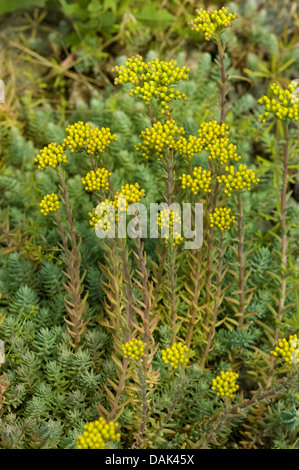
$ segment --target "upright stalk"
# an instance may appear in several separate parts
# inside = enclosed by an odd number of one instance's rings
[[[66,323],[68,324],[67,329],[68,332],[75,342],[70,341],[77,352],[81,341],[81,338],[85,331],[86,322],[83,322],[82,317],[85,310],[85,304],[87,296],[81,298],[83,291],[83,278],[80,272],[81,260],[75,227],[72,215],[66,183],[62,171],[58,167],[57,172],[60,179],[60,183],[68,221],[69,233],[66,233],[63,227],[59,216],[57,215],[56,219],[58,230],[62,239],[62,242],[66,258],[67,271],[67,275],[69,279],[69,283],[65,287],[66,291],[69,295],[71,300],[65,299],[65,305],[70,318],[70,320],[65,319]],[[70,240],[71,246],[71,251],[68,247],[68,239]]]
[[[281,244],[282,262],[281,260],[282,272],[280,291],[281,289],[281,295],[278,308],[278,323],[281,323],[286,297],[286,280],[287,258],[287,241],[286,218],[286,207],[288,175],[289,142],[288,124],[285,124],[284,129],[285,144],[284,149],[283,171],[282,184],[281,201],[280,199],[281,211],[281,229],[282,233]],[[279,333],[279,325],[275,331],[274,341],[277,342]]]
[[[172,344],[175,340],[175,332],[177,315],[176,308],[176,276],[175,272],[176,252],[175,248],[172,243],[171,236],[170,241],[168,249],[169,269],[168,275],[170,296],[171,310],[170,314],[171,314],[172,341]],[[168,207],[172,204],[173,200],[174,180],[174,158],[173,151],[167,150],[166,156],[167,172],[167,196],[166,196]]]
[[[67,331],[72,339],[70,342],[77,353],[81,341],[81,337],[85,330],[86,323],[83,322],[82,317],[85,307],[85,302],[86,298],[81,299],[82,288],[78,260],[74,255],[73,246],[71,252],[68,246],[68,237],[58,214],[55,214],[55,216],[58,232],[61,238],[65,256],[64,261],[66,265],[66,274],[69,280],[68,284],[64,284],[65,290],[70,297],[70,301],[65,298],[65,305],[70,319],[64,318],[67,325]]]
[[[172,343],[176,342],[175,341],[176,333],[176,322],[177,318],[176,303],[176,285],[175,262],[175,248],[172,244],[172,241],[170,241],[170,246],[168,247],[169,253],[169,276],[171,296],[171,323],[172,339]]]
[[[126,284],[126,293],[125,297],[126,303],[126,313],[128,323],[127,324],[127,330],[126,337],[128,342],[131,338],[131,334],[133,327],[132,323],[133,319],[133,307],[132,309],[133,301],[133,297],[130,272],[129,265],[123,240],[117,237],[117,243],[120,249],[123,268],[124,275],[124,279]]]
[[[144,314],[143,318],[144,328],[144,341],[146,345],[144,357],[144,362],[146,365],[147,361],[149,343],[149,339],[150,333],[149,329],[150,315],[150,295],[148,287],[148,276],[146,268],[146,264],[144,256],[143,251],[140,235],[138,235],[136,239],[137,251],[138,255],[139,265],[141,276],[143,293],[144,307]]]
[[[226,109],[225,111],[226,93],[226,79],[225,74],[224,53],[222,42],[221,44],[220,34],[217,39],[217,45],[220,63],[221,81],[220,103],[221,116],[220,117],[220,123],[224,123],[225,119]]]
[[[208,354],[210,350],[211,344],[215,331],[217,320],[217,316],[221,300],[221,288],[223,277],[222,267],[223,265],[223,255],[224,257],[223,244],[224,234],[222,230],[221,235],[219,249],[219,256],[217,274],[217,282],[215,300],[213,311],[212,322],[209,332],[206,345],[205,350],[203,354],[201,362],[201,366],[204,367]]]
[[[144,330],[144,336],[143,338],[146,345],[143,358],[142,365],[143,365],[142,370],[140,369],[139,373],[139,377],[142,394],[142,408],[141,423],[140,428],[138,434],[137,442],[142,443],[142,441],[148,414],[147,391],[146,379],[147,375],[147,370],[149,366],[149,351],[150,329],[150,294],[148,286],[148,276],[146,268],[146,264],[143,252],[143,248],[140,236],[138,233],[136,240],[137,249],[137,253],[139,264],[141,279],[142,290],[143,294],[144,310],[142,317],[142,319]]]
[[[283,314],[286,298],[286,288],[287,252],[288,240],[287,240],[286,217],[287,186],[288,182],[288,171],[289,149],[289,134],[288,125],[287,122],[284,126],[284,136],[285,140],[284,151],[283,165],[282,186],[280,201],[281,229],[282,233],[281,240],[281,265],[282,271],[281,275],[280,292],[280,298],[278,307],[277,318],[277,325],[274,332],[274,343],[277,343],[279,336],[280,329],[280,325],[282,320]],[[270,370],[273,372],[274,368],[275,360],[274,356],[271,356]],[[270,386],[272,380],[272,376],[269,376],[268,386]]]
[[[220,68],[220,104],[219,102],[220,110],[220,124],[225,123],[226,111],[225,107],[226,99],[226,78],[225,74],[224,53],[224,49],[221,40],[220,35],[218,35],[217,40],[217,46],[219,58]],[[211,286],[212,257],[212,253],[214,241],[214,231],[213,227],[209,227],[208,234],[207,261],[206,281],[207,285],[208,292],[208,296],[210,295],[209,293]],[[213,191],[210,196],[208,204],[208,212],[213,211],[217,204],[219,193],[219,183],[216,177]],[[213,160],[210,160],[210,169],[211,173],[214,178],[216,173],[215,166]],[[204,320],[205,324],[208,320],[208,312]]]
[[[186,342],[187,347],[190,348],[194,327],[196,323],[196,315],[198,310],[197,307],[199,299],[200,291],[200,274],[201,254],[201,250],[197,248],[196,263],[196,269],[194,277],[194,291],[191,308],[190,317],[187,333]]]
[[[239,301],[239,312],[238,329],[240,330],[242,327],[244,322],[245,308],[245,291],[244,268],[244,255],[243,251],[244,239],[243,216],[243,207],[241,191],[239,191],[238,194],[238,252],[239,274],[239,290],[240,294]]]

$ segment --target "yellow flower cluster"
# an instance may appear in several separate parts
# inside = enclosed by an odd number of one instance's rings
[[[193,171],[192,176],[184,174],[180,176],[182,189],[190,188],[193,194],[197,195],[199,191],[206,193],[211,192],[210,186],[211,184],[211,171],[207,171],[199,167],[195,167]]]
[[[115,133],[112,136],[110,129],[102,127],[101,129],[93,128],[90,124],[80,121],[76,123],[67,127],[66,131],[69,135],[64,140],[64,144],[68,147],[71,152],[86,151],[89,155],[93,155],[96,153],[100,153],[104,152],[105,148],[113,141],[117,141]]]
[[[110,421],[108,424],[104,418],[100,417],[98,420],[89,423],[84,426],[84,430],[83,435],[78,436],[76,444],[78,449],[105,449],[107,443],[113,441],[120,441],[122,435],[118,432],[116,432],[119,425],[117,422]]]
[[[136,360],[140,359],[144,355],[145,343],[144,343],[140,340],[134,338],[134,339],[131,340],[122,345],[122,350],[125,358],[128,358]]]
[[[260,180],[256,176],[252,169],[247,169],[246,165],[240,164],[237,170],[232,166],[225,166],[226,175],[217,176],[217,178],[219,183],[224,183],[227,188],[223,191],[230,197],[233,190],[240,191],[244,189],[250,190],[252,184],[257,184]]]
[[[172,346],[161,351],[162,357],[163,362],[167,365],[170,365],[172,368],[177,369],[180,364],[187,364],[189,360],[188,356],[189,348],[181,343],[174,343]]]
[[[40,154],[38,154],[34,160],[35,163],[38,163],[38,169],[43,170],[47,165],[54,169],[61,163],[67,162],[67,158],[64,154],[66,148],[62,145],[58,145],[55,143],[51,143],[40,150]]]
[[[181,217],[177,212],[166,209],[162,210],[158,213],[158,225],[161,229],[161,234],[166,246],[168,246],[170,237],[172,240],[172,245],[175,246],[179,244],[183,239],[178,231],[174,231],[176,224],[181,225]]]
[[[241,159],[241,156],[237,154],[236,149],[237,149],[236,145],[230,143],[228,137],[223,137],[225,138],[215,140],[207,145],[206,149],[209,153],[209,159],[217,159],[222,165],[226,164],[229,159],[237,161]]]
[[[86,174],[85,178],[81,178],[82,183],[85,187],[86,192],[87,191],[98,191],[102,189],[108,190],[109,188],[109,183],[108,178],[113,174],[104,168],[100,168],[95,171],[93,170]]]
[[[220,34],[223,30],[231,25],[231,21],[237,18],[239,16],[235,13],[228,13],[228,7],[223,7],[219,10],[205,10],[201,8],[196,11],[197,15],[194,20],[191,20],[188,24],[191,28],[191,29],[204,34],[205,40],[211,40],[215,35]]]
[[[174,120],[168,120],[163,124],[160,122],[154,123],[152,127],[148,128],[139,135],[143,139],[143,143],[140,143],[134,147],[137,151],[141,150],[143,151],[142,155],[148,159],[151,154],[155,154],[157,156],[157,160],[161,161],[164,155],[167,147],[168,149],[178,150],[176,137],[181,135],[185,132],[183,128],[177,126]]]
[[[217,121],[203,122],[198,130],[198,137],[190,135],[187,140],[184,136],[185,132],[183,127],[178,127],[174,120],[169,120],[162,124],[161,122],[154,123],[152,127],[147,129],[140,134],[140,138],[144,141],[136,145],[134,149],[143,151],[142,155],[147,159],[152,153],[157,156],[158,161],[161,161],[165,154],[166,148],[177,151],[182,155],[186,155],[192,158],[195,153],[199,154],[205,149],[209,155],[209,159],[218,159],[221,164],[226,164],[229,159],[237,161],[241,158],[236,151],[236,146],[229,142],[228,134],[230,129],[224,124],[218,124]]]
[[[56,194],[52,193],[45,196],[40,203],[40,207],[41,207],[40,211],[43,215],[47,216],[49,212],[54,212],[58,210],[59,208],[59,204],[58,197]]]
[[[296,334],[294,335],[290,335],[288,340],[284,338],[278,341],[278,345],[273,352],[272,350],[271,353],[274,357],[281,356],[283,357],[286,363],[291,364],[295,364],[299,362],[299,341]]]
[[[291,120],[298,121],[299,117],[299,106],[295,99],[293,98],[292,93],[295,90],[296,86],[294,83],[288,84],[288,89],[284,89],[283,87],[278,84],[270,84],[270,89],[275,97],[271,99],[265,95],[261,97],[257,102],[265,107],[265,112],[259,116],[259,117],[263,123],[268,119],[271,114],[280,120]]]
[[[191,158],[192,158],[194,154],[200,154],[203,148],[201,140],[197,137],[192,135],[190,135],[187,140],[185,137],[181,136],[178,140],[176,145],[176,149],[179,151],[180,155],[186,155]]]
[[[217,139],[224,138],[222,137],[227,137],[229,134],[229,127],[225,124],[224,123],[220,124],[215,120],[213,121],[206,121],[202,123],[201,124],[198,130],[198,135],[203,147],[206,147],[211,143]]]
[[[232,209],[228,208],[223,207],[225,208],[216,208],[214,212],[209,214],[210,220],[210,226],[212,227],[216,226],[217,227],[222,231],[226,229],[229,230],[232,224],[235,223],[235,217],[230,214],[231,210]]]
[[[117,66],[113,69],[119,76],[114,80],[115,85],[129,82],[135,85],[135,89],[131,89],[130,96],[135,95],[143,99],[148,106],[154,97],[162,107],[161,112],[169,114],[171,100],[178,99],[187,99],[185,94],[173,88],[178,82],[188,79],[188,75],[189,69],[184,66],[179,68],[176,61],[172,60],[168,62],[162,61],[156,58],[146,64],[140,55],[128,59],[125,65]]]
[[[217,121],[211,121],[209,122],[203,122],[200,127],[198,131],[200,141],[203,149],[207,151],[209,155],[208,158],[211,159],[217,159],[222,165],[226,164],[229,159],[237,161],[241,159],[241,156],[237,154],[236,149],[236,145],[229,142],[228,133],[229,135],[229,127],[223,123],[218,125]]]
[[[233,398],[233,394],[237,391],[239,387],[235,382],[238,377],[238,374],[233,372],[227,371],[221,371],[220,376],[217,376],[215,380],[214,378],[212,381],[212,385],[211,389],[213,390],[217,390],[217,395],[220,396]]]
[[[120,214],[126,214],[129,205],[136,202],[140,202],[141,198],[145,195],[145,190],[140,188],[139,183],[134,184],[128,184],[121,186],[121,190],[115,194],[114,199],[110,200],[106,199],[99,204],[96,209],[94,209],[89,213],[90,221],[90,225],[96,229],[110,230],[111,224],[118,221]],[[104,216],[106,220],[102,220]]]

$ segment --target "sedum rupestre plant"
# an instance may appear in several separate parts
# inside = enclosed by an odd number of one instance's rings
[[[226,70],[227,58],[222,34],[238,16],[224,7],[220,10],[199,10],[189,26],[206,40],[214,42],[218,52],[214,71],[219,89],[218,105],[213,106],[208,119],[193,119],[192,131],[184,119],[184,109],[188,110],[188,81],[191,70],[173,60],[144,60],[139,54],[114,67],[116,87],[125,87],[134,108],[135,135],[126,124],[124,111],[119,120],[122,133],[114,123],[96,125],[78,120],[68,123],[65,136],[45,146],[35,158],[37,181],[35,213],[41,212],[40,225],[48,228],[44,235],[51,256],[32,262],[32,257],[7,248],[2,266],[1,284],[9,294],[5,298],[8,314],[0,318],[0,331],[9,354],[0,379],[0,445],[4,448],[204,448],[265,448],[292,444],[298,435],[298,307],[294,247],[292,231],[299,224],[288,213],[291,182],[296,168],[292,129],[298,118],[298,103],[292,99],[293,86],[285,89],[276,84],[268,89],[278,99],[264,96],[257,102],[266,109],[260,116],[263,126],[271,116],[282,138],[283,159],[277,151],[275,164],[277,207],[268,215],[256,207],[267,195],[266,180],[273,168],[254,166],[239,148],[243,145],[228,112],[230,78]],[[128,156],[122,146],[124,140],[135,157],[130,171],[121,170]],[[153,220],[150,211],[151,203],[159,207]],[[11,237],[16,246],[19,235],[16,228]],[[264,220],[274,222],[270,228],[263,226]],[[158,230],[153,237],[149,236],[154,224]],[[189,232],[181,224],[190,221]],[[11,233],[6,219],[1,224]],[[8,272],[8,285],[5,284],[4,271]],[[284,364],[274,359],[282,355]],[[189,213],[179,209],[189,206]]]

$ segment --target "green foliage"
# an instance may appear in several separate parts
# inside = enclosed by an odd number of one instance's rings
[[[1,366],[0,387],[0,448],[74,448],[85,423],[98,419],[99,414],[108,419],[114,413],[121,425],[122,435],[121,447],[193,448],[202,445],[212,448],[288,448],[296,443],[299,425],[298,406],[298,377],[294,378],[287,393],[255,402],[254,406],[242,407],[256,392],[258,398],[270,380],[273,390],[290,371],[284,366],[271,372],[271,355],[278,326],[280,337],[299,332],[298,255],[298,201],[293,196],[298,150],[297,127],[290,129],[290,173],[287,212],[288,236],[288,258],[286,302],[282,321],[277,318],[277,307],[281,294],[281,214],[280,201],[282,168],[281,157],[285,142],[280,127],[262,127],[257,123],[259,112],[256,99],[273,79],[285,82],[292,78],[299,62],[295,47],[296,34],[291,22],[288,41],[272,29],[271,15],[281,18],[278,3],[269,14],[254,1],[243,3],[239,9],[240,18],[234,30],[228,30],[222,35],[225,41],[224,64],[229,85],[226,121],[230,128],[230,140],[236,144],[244,162],[256,171],[261,180],[258,189],[243,195],[246,311],[243,327],[238,329],[239,299],[238,233],[236,226],[225,236],[224,271],[220,306],[211,345],[205,363],[201,365],[211,325],[210,320],[217,298],[216,288],[219,239],[215,237],[212,249],[208,250],[208,239],[204,238],[203,260],[178,248],[164,256],[161,241],[145,239],[143,248],[130,239],[125,245],[126,274],[121,246],[99,243],[89,224],[88,212],[99,203],[98,196],[85,193],[81,179],[90,169],[85,153],[67,153],[68,163],[64,166],[72,216],[75,221],[81,259],[80,272],[84,295],[88,293],[83,320],[87,322],[85,334],[77,352],[70,344],[66,326],[66,276],[65,249],[52,221],[39,212],[39,202],[44,194],[57,191],[59,183],[55,172],[33,170],[33,158],[39,150],[50,142],[62,143],[67,125],[82,120],[98,127],[110,127],[117,137],[104,154],[105,164],[112,173],[111,182],[117,192],[122,184],[139,182],[146,194],[143,203],[160,202],[165,198],[165,167],[152,161],[146,161],[134,147],[140,140],[140,132],[151,125],[146,106],[127,94],[130,86],[114,89],[111,83],[111,67],[103,68],[104,63],[123,64],[132,53],[142,53],[148,59],[177,54],[178,63],[191,65],[190,80],[179,87],[189,97],[187,102],[177,102],[172,115],[185,129],[185,137],[196,136],[201,122],[220,119],[218,82],[221,78],[214,45],[203,44],[186,27],[186,19],[194,10],[192,1],[179,6],[172,0],[161,5],[119,0],[82,0],[75,2],[60,0],[60,10],[51,12],[60,21],[46,40],[41,33],[42,54],[46,43],[55,53],[41,100],[34,103],[34,97],[41,91],[26,92],[21,103],[18,127],[7,125],[7,113],[0,109],[0,137],[2,141],[0,168],[1,209],[0,216],[0,337],[5,342],[6,362]],[[144,337],[146,307],[150,304],[150,359],[147,367],[125,366],[120,347],[126,337],[126,317],[131,295],[135,332]],[[195,313],[189,365],[183,373],[169,370],[162,361],[161,352],[175,340],[186,341],[190,319]],[[220,372],[232,368],[240,373],[238,382],[241,393],[231,405],[211,391],[211,382]],[[193,166],[209,167],[207,156],[203,153],[190,160],[182,158],[176,162],[176,177]],[[71,76],[65,75],[55,63],[73,52],[77,53]],[[17,10],[17,1],[3,4],[0,14]],[[21,7],[46,6],[51,10],[53,3],[27,1]],[[224,199],[220,202],[235,211],[237,201]],[[59,99],[56,108],[46,101],[53,93]],[[33,37],[25,39],[27,47],[38,47]],[[98,85],[104,73],[107,87],[99,91]],[[142,426],[144,402],[148,406],[144,430]],[[175,189],[178,200],[184,200],[177,184]],[[175,308],[175,322],[171,318],[173,304]],[[62,207],[63,223],[68,219]],[[208,255],[212,261],[208,272]],[[69,100],[64,96],[67,87]]]

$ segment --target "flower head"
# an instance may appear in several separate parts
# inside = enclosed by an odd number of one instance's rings
[[[176,144],[176,150],[178,150],[180,154],[181,155],[185,155],[191,158],[196,154],[200,154],[203,149],[203,146],[200,138],[196,137],[197,136],[190,135],[187,140],[185,137],[181,136],[178,140]]]
[[[220,138],[228,137],[229,133],[229,127],[225,124],[224,123],[220,124],[215,120],[211,121],[204,121],[200,126],[198,130],[198,134],[200,139],[203,146],[204,147],[206,147],[211,143],[217,139],[222,139]]]
[[[292,94],[296,88],[296,84],[292,83],[288,85],[288,89],[284,89],[281,85],[274,83],[270,85],[270,89],[273,95],[274,95],[272,99],[265,95],[261,97],[257,102],[265,107],[265,112],[259,116],[259,117],[263,123],[270,117],[275,117],[280,120],[289,120],[298,121],[299,117],[299,105],[297,101]]]
[[[211,171],[204,170],[202,167],[195,167],[193,171],[192,176],[184,174],[180,177],[182,189],[190,188],[193,194],[197,195],[199,191],[204,192],[202,193],[207,193],[211,192]]]
[[[58,145],[55,143],[51,143],[40,150],[40,154],[35,157],[34,162],[38,164],[38,169],[43,170],[46,166],[50,166],[52,169],[56,168],[59,164],[67,162],[67,158],[64,153],[66,148],[62,145]]]
[[[299,341],[296,334],[294,335],[290,335],[288,339],[284,338],[278,340],[278,346],[276,346],[274,351],[271,351],[271,354],[276,357],[280,356],[284,359],[286,363],[290,364],[294,364],[298,363],[299,359]]]
[[[241,156],[237,154],[236,149],[237,149],[236,145],[230,143],[228,138],[225,137],[221,139],[216,139],[207,145],[206,148],[209,154],[208,159],[217,159],[222,165],[226,164],[228,160],[233,160],[237,161],[241,159]]]
[[[86,192],[87,191],[98,191],[102,189],[107,190],[109,189],[109,182],[108,178],[111,176],[111,172],[110,172],[104,168],[99,168],[95,171],[93,170],[86,174],[85,178],[81,178],[82,183],[85,187]]]
[[[94,227],[96,232],[98,230],[110,231],[115,222],[119,220],[120,214],[125,215],[128,210],[129,205],[133,203],[139,202],[145,193],[145,189],[140,189],[139,183],[129,184],[121,186],[120,192],[117,192],[112,200],[105,199],[105,200],[100,202],[96,208],[89,212],[90,220],[90,225]]]
[[[41,210],[40,208],[40,210],[42,214],[46,216],[50,212],[54,212],[58,210],[60,206],[59,205],[58,197],[56,194],[52,193],[45,196],[40,203]]]
[[[84,430],[83,435],[79,435],[77,439],[77,449],[105,449],[107,443],[113,441],[120,441],[121,435],[120,433],[116,432],[119,425],[118,423],[112,421],[108,422],[103,418],[101,417],[97,420],[84,425]]]
[[[235,144],[230,143],[228,136],[229,134],[229,127],[223,123],[218,125],[217,121],[211,121],[207,122],[203,122],[200,127],[198,131],[200,141],[204,150],[208,152],[208,159],[217,159],[222,165],[226,164],[228,160],[232,160],[237,161],[241,159],[241,156],[236,153],[237,148]]]
[[[181,343],[174,343],[172,346],[161,351],[162,357],[163,362],[171,367],[175,369],[177,369],[180,364],[187,364],[189,360],[188,356],[189,348]]]
[[[72,125],[69,125],[66,129],[66,131],[69,135],[64,139],[64,143],[67,148],[72,152],[86,151],[89,155],[93,155],[103,153],[107,146],[109,146],[112,141],[116,141],[116,135],[111,133],[110,128],[105,128],[103,127],[100,129],[92,127],[90,124],[80,121]]]
[[[165,242],[165,245],[168,246],[171,238],[172,240],[172,245],[174,246],[179,244],[183,239],[179,232],[181,225],[181,219],[180,215],[176,212],[168,209],[163,209],[158,214],[158,225],[161,229],[161,235]]]
[[[169,115],[170,105],[170,101],[177,99],[186,99],[186,95],[173,87],[179,82],[188,78],[189,69],[184,66],[179,68],[176,61],[172,60],[168,62],[160,60],[156,58],[149,62],[145,63],[140,55],[128,59],[125,65],[117,66],[113,69],[118,75],[114,82],[116,85],[124,83],[131,83],[136,87],[130,90],[130,96],[139,96],[148,106],[154,98],[161,107],[161,112]]]
[[[209,214],[210,220],[210,226],[212,227],[216,226],[217,227],[222,231],[226,229],[229,230],[232,224],[235,223],[235,216],[230,215],[231,209],[229,208],[223,207],[225,208],[216,208],[214,212]]]
[[[122,345],[122,350],[125,358],[129,358],[135,360],[137,360],[144,356],[145,343],[144,343],[140,340],[134,338]]]
[[[106,199],[100,202],[97,207],[93,209],[89,213],[90,221],[90,225],[94,227],[95,231],[99,230],[110,231],[111,227],[115,224],[115,211],[113,201]]]
[[[239,387],[235,382],[239,375],[236,373],[229,371],[221,371],[220,375],[216,377],[217,378],[212,380],[212,385],[211,389],[213,390],[217,390],[217,395],[220,396],[233,398],[233,394],[237,391]]]
[[[257,184],[260,180],[256,176],[252,169],[247,169],[246,165],[240,164],[237,170],[232,166],[226,166],[225,168],[226,174],[217,177],[219,183],[224,183],[227,188],[223,191],[230,197],[233,190],[237,191],[241,191],[244,189],[250,190],[252,184]]]
[[[210,40],[223,31],[227,27],[231,26],[231,21],[237,18],[239,16],[235,13],[228,13],[228,7],[223,7],[219,10],[205,10],[201,8],[196,10],[197,16],[192,20],[188,23],[192,30],[203,33],[206,41]]]
[[[142,198],[145,194],[145,190],[140,188],[139,183],[132,184],[128,184],[121,186],[121,190],[115,194],[113,203],[116,210],[123,212],[127,212],[129,204],[131,204],[140,202]]]

